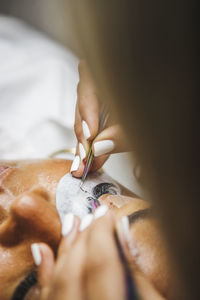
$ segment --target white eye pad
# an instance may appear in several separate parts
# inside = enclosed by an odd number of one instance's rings
[[[86,180],[80,190],[81,179],[74,178],[70,173],[68,173],[62,177],[58,185],[56,193],[56,206],[60,217],[62,221],[65,214],[72,213],[78,217],[82,218],[89,213],[92,212],[93,208],[92,203],[99,200],[98,199],[100,196],[107,193],[115,195],[120,195],[120,189],[118,185],[114,181],[111,177],[103,173],[97,172],[88,175]]]

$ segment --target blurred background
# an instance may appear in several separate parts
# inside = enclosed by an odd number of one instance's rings
[[[71,29],[69,24],[71,16],[66,9],[67,2],[72,0],[12,0],[0,0],[0,13],[13,16],[18,18],[33,26],[37,29],[43,32],[51,38],[56,40],[69,48],[79,57],[79,54],[77,42],[74,37]],[[65,11],[64,8],[64,2],[65,4]]]

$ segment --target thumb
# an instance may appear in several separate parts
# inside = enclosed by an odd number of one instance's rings
[[[47,244],[41,243],[35,243],[31,245],[31,250],[33,257],[35,263],[38,268],[37,270],[38,272],[38,282],[41,288],[42,292],[42,294],[44,290],[48,288],[48,285],[52,277],[54,269],[55,263],[54,258],[54,254],[52,250]]]

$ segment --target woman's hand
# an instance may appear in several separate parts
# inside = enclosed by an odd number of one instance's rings
[[[81,61],[79,65],[79,75],[80,79],[77,90],[78,96],[76,108],[74,129],[78,141],[76,151],[76,156],[73,164],[71,170],[73,176],[77,177],[81,177],[83,173],[85,160],[89,147],[89,143],[93,141],[92,145],[92,149],[95,156],[91,170],[95,171],[102,167],[102,166],[109,156],[109,155],[113,153],[117,153],[127,151],[125,135],[120,125],[117,124],[111,125],[102,131],[98,135],[100,106],[101,106],[100,101],[97,90],[85,61]]]
[[[38,270],[38,277],[41,288],[41,300],[48,300],[54,299],[59,300],[63,299],[68,300],[74,299],[78,300],[86,299],[109,300],[113,299],[120,300],[125,299],[125,289],[123,268],[119,259],[114,237],[115,223],[111,214],[108,212],[105,216],[93,221],[92,225],[84,229],[92,219],[91,217],[82,221],[80,228],[80,223],[79,219],[74,217],[72,229],[69,233],[70,226],[70,216],[66,221],[63,230],[67,235],[62,239],[55,262],[52,250],[45,244],[38,244],[41,257],[41,261]]]
[[[84,299],[91,300],[110,300],[114,299],[119,300],[125,300],[126,296],[124,270],[120,260],[119,255],[114,236],[116,228],[114,217],[110,212],[106,213],[105,205],[96,210],[94,219],[92,215],[88,215],[81,223],[79,219],[70,214],[65,219],[62,231],[63,236],[58,250],[56,262],[53,252],[47,244],[32,244],[32,251],[35,262],[38,267],[38,279],[41,290],[40,300],[49,300],[53,299],[60,300],[69,300],[73,299],[80,300]],[[156,290],[147,278],[133,266],[135,265],[131,259],[128,247],[129,236],[129,229],[126,217],[117,223],[118,234],[120,241],[128,260],[134,269],[134,280],[141,300],[165,300]]]

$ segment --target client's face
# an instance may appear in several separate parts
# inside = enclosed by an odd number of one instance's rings
[[[34,266],[30,251],[30,247],[31,243],[44,241],[51,245],[55,250],[60,238],[61,226],[58,214],[55,205],[55,194],[58,182],[62,176],[70,170],[71,162],[64,160],[41,160],[31,162],[26,161],[12,162],[0,162],[0,300],[11,299],[15,289],[33,270]],[[21,293],[31,285],[35,278],[29,276],[29,278],[22,286]]]
[[[23,161],[13,162],[0,162],[0,300],[12,299],[13,294],[15,294],[15,299],[23,299],[28,300],[39,299],[39,288],[33,284],[37,281],[34,270],[34,264],[30,250],[30,245],[35,242],[43,242],[47,243],[56,251],[61,235],[61,222],[56,207],[56,191],[58,183],[63,176],[70,171],[71,161],[55,159],[53,160]],[[165,286],[161,283],[166,282],[167,276],[163,271],[160,263],[160,250],[163,246],[156,231],[156,226],[152,220],[144,210],[148,206],[144,201],[136,199],[130,202],[130,198],[126,197],[123,201],[119,196],[115,196],[105,195],[100,198],[100,196],[109,192],[109,187],[115,194],[115,187],[111,184],[98,184],[97,177],[94,181],[94,197],[98,198],[100,203],[104,203],[113,208],[119,216],[133,214],[130,218],[131,224],[131,233],[133,237],[134,247],[133,253],[136,263],[144,274],[148,276],[162,292],[165,292]],[[141,213],[134,215],[136,211],[141,211]]]

